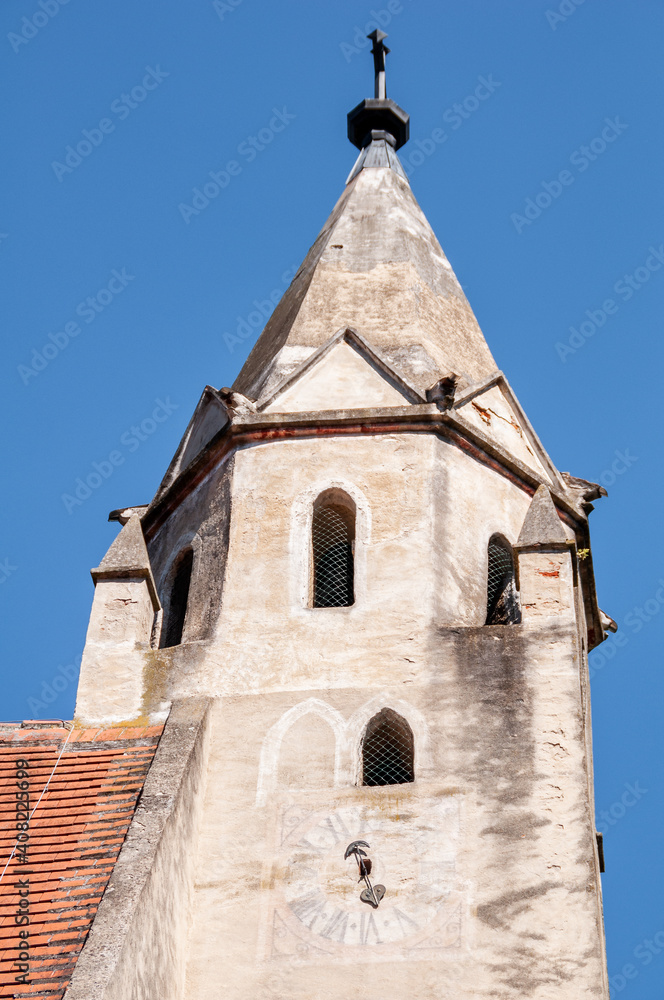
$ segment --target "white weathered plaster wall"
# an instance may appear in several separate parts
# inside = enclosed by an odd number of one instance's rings
[[[531,497],[503,477],[433,434],[402,433],[359,437],[331,437],[275,442],[244,448],[236,456],[232,484],[232,512],[226,574],[214,637],[192,663],[180,662],[172,678],[172,697],[190,696],[204,691],[217,695],[255,690],[305,689],[312,686],[344,686],[371,681],[373,669],[386,661],[415,680],[429,672],[426,631],[430,625],[483,625],[486,613],[487,546],[490,535],[498,531],[515,543]],[[357,507],[355,603],[351,608],[315,609],[309,607],[311,514],[316,497],[329,487],[346,491]],[[363,662],[362,678],[354,663]]]
[[[212,998],[221,981],[229,998],[262,997],[378,1000],[388,980],[392,991],[414,997],[454,995],[465,1000],[523,995],[538,1000],[606,997],[580,668],[569,553],[539,554],[532,574],[524,556],[526,590],[545,617],[526,617],[523,626],[483,628],[486,600],[486,545],[495,531],[516,542],[531,496],[485,465],[434,435],[403,434],[281,442],[245,448],[236,457],[232,488],[233,505],[223,603],[215,635],[172,680],[178,693],[202,689],[216,696],[185,998]],[[309,512],[319,491],[345,488],[358,506],[357,603],[349,609],[307,608]],[[416,733],[416,783],[374,790],[358,787],[359,743],[370,715],[388,704],[404,715]],[[380,912],[368,914],[342,858],[345,843],[359,836],[370,841],[388,894]],[[555,560],[559,577],[541,576]],[[445,831],[440,841],[430,835],[433,827]]]
[[[525,624],[535,624],[543,619],[548,619],[553,622],[575,622],[574,574],[571,553],[567,551],[544,551],[522,552],[518,555],[519,580],[523,618]]]
[[[462,405],[455,411],[471,425],[481,431],[509,453],[532,469],[548,483],[552,481],[550,473],[545,467],[530,440],[528,430],[523,426],[519,415],[514,409],[499,386],[493,386]]]
[[[454,996],[462,1000],[518,995],[540,1000],[606,997],[602,974],[601,928],[594,885],[597,877],[591,816],[586,792],[578,662],[573,629],[534,633],[516,626],[511,649],[495,652],[505,627],[469,630],[468,637],[447,629],[437,647],[438,673],[426,684],[413,685],[382,672],[385,689],[324,690],[229,697],[216,701],[212,720],[210,764],[197,869],[185,1000],[216,999],[221,982],[227,998],[259,997],[382,1000],[387,982],[393,994],[417,998]],[[415,732],[416,781],[409,786],[357,787],[357,749],[368,718],[386,704],[398,707]],[[358,838],[369,840],[377,880],[386,885],[387,895],[376,913],[360,902],[356,873],[342,858],[347,843]]]
[[[436,571],[430,560],[433,520],[430,489],[434,442],[430,435],[379,435],[367,438],[332,438],[288,441],[242,449],[236,457],[233,484],[233,511],[223,600],[216,632],[205,662],[196,669],[208,671],[205,682],[217,693],[326,685],[343,686],[359,682],[356,662],[365,660],[367,671],[378,652],[395,664],[410,666],[423,658],[422,628],[430,618]],[[317,495],[329,488],[342,489],[352,497],[358,510],[355,552],[356,570],[356,598],[353,607],[322,609],[308,607],[311,509]]]
[[[293,384],[277,395],[275,399],[266,406],[264,412],[306,412],[384,406],[401,406],[408,402],[404,395],[371,366],[353,347],[342,341],[331,348],[321,361],[306,372]]]
[[[523,554],[524,593],[541,614],[527,614],[522,626],[485,627],[487,542],[496,531],[515,543],[532,498],[514,482],[435,433],[402,433],[275,440],[241,447],[223,478],[214,471],[198,489],[196,501],[164,528],[164,537],[179,541],[186,518],[200,540],[198,593],[204,592],[206,562],[220,547],[210,512],[216,506],[226,533],[225,569],[216,611],[206,595],[210,627],[206,639],[144,654],[147,674],[160,676],[159,695],[166,700],[204,694],[214,699],[198,854],[191,880],[193,899],[186,940],[187,968],[182,1000],[265,998],[285,1000],[378,1000],[389,990],[418,1000],[453,995],[459,1000],[607,998],[589,776],[590,759],[582,693],[584,660],[575,619],[572,565],[569,553]],[[311,510],[317,494],[328,489],[345,490],[356,505],[356,604],[349,609],[309,608]],[[369,790],[358,785],[362,733],[370,717],[386,705],[405,716],[415,735],[416,782]],[[357,901],[358,885],[342,858],[345,844],[361,836],[372,844],[379,876],[389,891],[376,914]],[[153,539],[158,579],[167,578],[169,554],[163,539]],[[542,576],[553,559],[559,577]]]
[[[112,725],[139,717],[142,711],[145,685],[144,673],[145,651],[149,649],[151,632],[154,618],[154,606],[145,578],[127,579],[102,579],[97,582],[86,640],[77,695],[76,718],[81,725]]]

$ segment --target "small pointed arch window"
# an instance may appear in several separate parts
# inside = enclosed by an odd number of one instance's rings
[[[487,597],[487,613],[485,625],[500,625],[519,624],[522,620],[516,582],[513,553],[511,545],[501,535],[493,535],[489,541],[488,548]]]
[[[393,710],[385,708],[375,715],[368,723],[362,743],[362,784],[366,786],[388,785],[414,782],[414,742],[412,729],[406,720]]]
[[[192,548],[186,548],[178,557],[175,563],[174,570],[170,576],[170,584],[165,611],[165,618],[162,629],[160,647],[169,647],[179,645],[182,639],[186,617],[193,564],[193,552]]]
[[[348,495],[338,490],[328,490],[321,494],[314,503],[312,522],[312,561],[313,569],[312,606],[316,608],[347,607],[354,604],[354,556],[356,515],[355,504]]]

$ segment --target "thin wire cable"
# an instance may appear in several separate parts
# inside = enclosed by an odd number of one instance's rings
[[[30,823],[44,795],[48,788],[62,757],[70,736],[73,731],[73,725],[68,733],[52,771],[29,817],[28,823]],[[17,839],[12,851],[0,877],[0,884],[13,858],[19,842]]]

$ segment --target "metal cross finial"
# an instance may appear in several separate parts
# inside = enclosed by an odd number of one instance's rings
[[[374,98],[383,100],[386,99],[386,88],[385,57],[391,50],[382,42],[388,35],[382,31],[377,29],[367,36],[373,43],[372,52],[374,60],[375,82],[375,89]]]

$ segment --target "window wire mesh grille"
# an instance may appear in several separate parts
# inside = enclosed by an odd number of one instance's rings
[[[354,604],[354,582],[352,515],[347,511],[332,505],[323,505],[314,510],[312,529],[312,536],[314,571],[314,607],[344,607]]]
[[[516,589],[513,558],[511,551],[507,544],[498,539],[493,539],[489,542],[488,551],[487,609],[486,624],[518,624],[521,620],[520,609]]]
[[[363,785],[372,786],[408,783],[414,781],[414,752],[412,731],[406,720],[390,710],[383,710],[369,721],[362,746]]]

